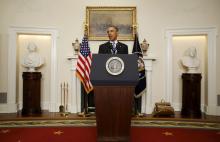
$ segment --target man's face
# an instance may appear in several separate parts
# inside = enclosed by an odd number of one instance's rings
[[[107,33],[110,41],[111,40],[112,41],[117,40],[118,33],[116,29],[113,27],[109,27],[107,31]]]

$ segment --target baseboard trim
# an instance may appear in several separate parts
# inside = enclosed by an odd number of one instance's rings
[[[171,104],[175,111],[181,111],[182,104],[180,103],[173,103]],[[205,113],[206,113],[206,105],[202,104],[201,105],[201,111]]]
[[[182,104],[180,103],[172,103],[171,105],[174,109],[176,111],[181,111],[181,108]]]
[[[210,105],[209,105],[205,107],[206,109],[206,114],[211,115],[220,116],[220,106]]]
[[[17,111],[17,105],[15,104],[0,104],[0,113],[16,113]]]

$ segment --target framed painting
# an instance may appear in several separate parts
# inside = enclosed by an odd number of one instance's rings
[[[107,29],[110,25],[114,25],[118,27],[119,31],[118,40],[133,40],[134,38],[135,31],[136,25],[136,7],[86,7],[86,23],[88,27],[88,36],[89,40],[108,40],[107,31],[106,33]]]

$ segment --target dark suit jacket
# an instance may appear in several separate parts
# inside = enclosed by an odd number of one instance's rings
[[[113,48],[111,43],[109,41],[105,43],[100,45],[99,48],[99,52],[97,53],[102,54],[112,54],[111,49]],[[128,46],[127,45],[120,42],[119,42],[116,44],[117,54],[128,54]]]

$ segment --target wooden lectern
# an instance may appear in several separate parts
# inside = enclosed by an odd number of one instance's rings
[[[132,107],[134,91],[136,85],[138,81],[138,77],[137,56],[135,55],[127,55],[121,54],[117,55],[101,54],[94,54],[93,57],[91,69],[91,80],[94,87],[95,102],[96,110],[97,135],[97,142],[130,142],[130,128],[132,112]],[[110,74],[106,68],[108,68],[108,63],[107,65],[108,60],[113,57],[121,58],[124,64],[124,70],[118,75],[114,75]],[[114,64],[113,58],[112,63]]]

